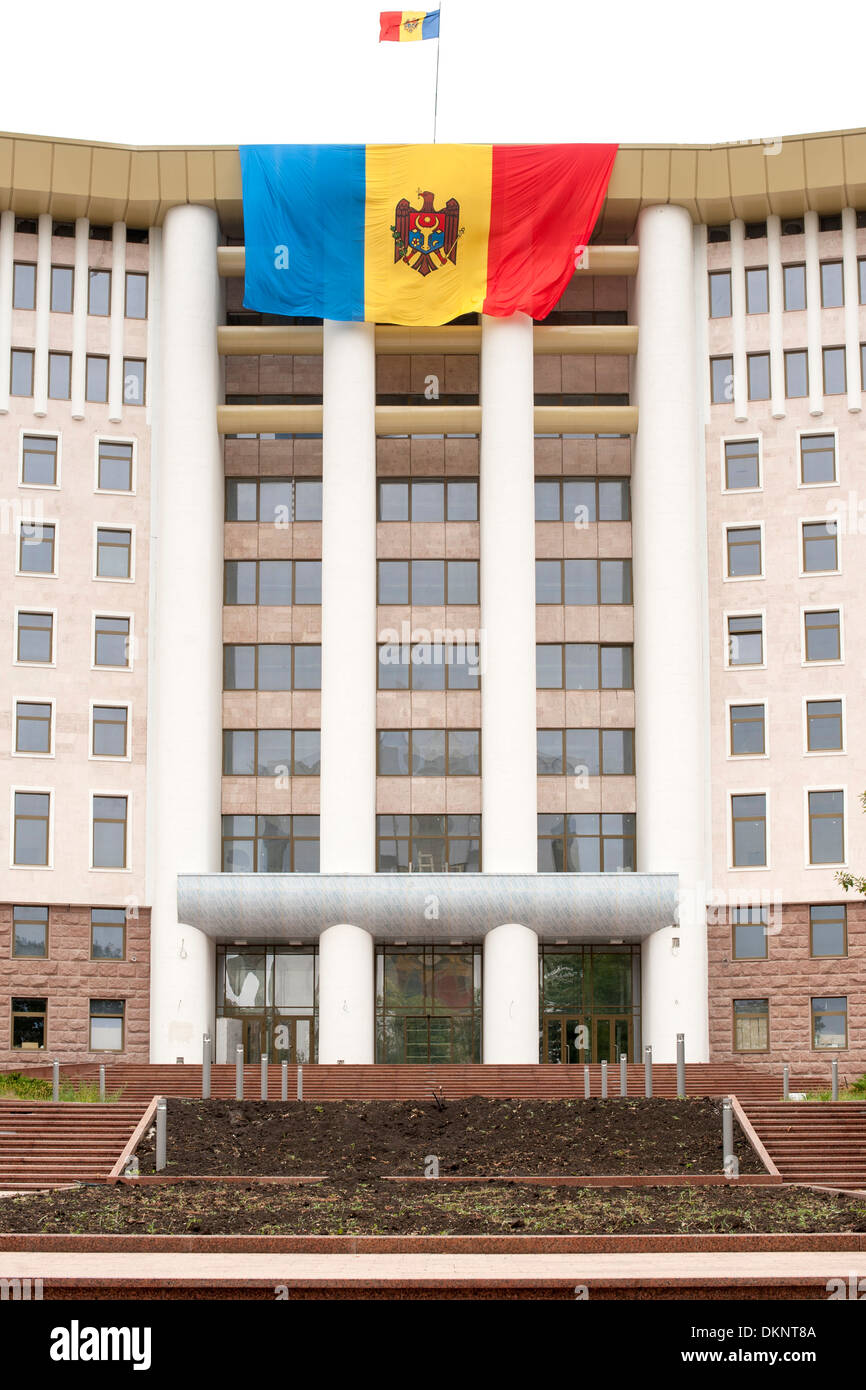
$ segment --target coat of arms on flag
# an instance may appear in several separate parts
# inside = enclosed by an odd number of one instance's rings
[[[395,211],[395,222],[391,229],[395,243],[394,263],[402,259],[409,266],[425,276],[449,262],[457,264],[457,242],[465,229],[459,227],[460,210],[458,200],[449,198],[442,209],[434,210],[434,192],[418,190],[422,205],[421,209],[412,208],[408,199],[404,198],[397,203]]]

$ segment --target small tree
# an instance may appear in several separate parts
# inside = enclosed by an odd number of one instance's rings
[[[854,891],[862,895],[866,896],[866,876],[859,876],[849,872],[840,872],[836,874],[836,881],[847,891]],[[860,804],[866,812],[866,792],[860,794]]]

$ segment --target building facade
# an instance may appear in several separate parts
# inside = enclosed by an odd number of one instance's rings
[[[751,146],[620,150],[599,226],[558,306],[543,323],[476,316],[436,329],[271,319],[243,308],[243,222],[237,150],[145,150],[0,136],[0,550],[7,586],[0,811],[0,1066],[50,1059],[197,1060],[208,1032],[218,1058],[368,1062],[573,1062],[673,1057],[681,1033],[691,1060],[742,1060],[819,1072],[833,1054],[852,1076],[866,1068],[866,907],[837,878],[866,864],[858,586],[866,575],[860,489],[866,294],[866,155],[858,132]]]

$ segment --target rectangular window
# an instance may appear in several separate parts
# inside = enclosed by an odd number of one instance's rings
[[[12,953],[13,957],[29,957],[46,958],[48,954],[48,931],[49,911],[47,906],[35,906],[13,906],[13,942]]]
[[[807,745],[807,751],[841,751],[843,747],[843,720],[841,700],[806,701]]]
[[[47,1000],[43,998],[20,998],[12,997],[11,1002],[11,1045],[13,1049],[25,1051],[44,1050],[47,1044]]]
[[[593,643],[537,644],[536,655],[537,689],[597,690],[602,689],[633,689],[633,649],[631,645],[602,645]]]
[[[321,646],[312,644],[298,645],[271,643],[258,644],[226,644],[224,648],[224,690],[317,690],[321,688]]]
[[[566,559],[562,560],[536,560],[536,604],[592,605],[605,604],[632,604],[632,564],[631,560]]]
[[[842,394],[846,391],[846,372],[845,351],[844,347],[826,347],[822,349],[823,367],[824,393],[829,395]]]
[[[110,440],[100,440],[98,446],[97,486],[100,491],[128,492],[132,491],[133,445],[129,443]]]
[[[841,307],[844,303],[843,272],[842,260],[822,262],[820,267],[821,289],[821,301],[823,307]]]
[[[225,775],[240,776],[317,776],[320,772],[320,730],[259,729],[255,730],[225,730],[223,736],[223,771]]]
[[[801,435],[800,442],[801,481],[804,485],[827,484],[836,482],[836,457],[835,436],[831,434]]]
[[[764,268],[751,268],[746,270],[746,294],[747,314],[762,314],[767,313],[769,308],[768,269]]]
[[[716,403],[730,403],[733,399],[733,358],[729,356],[711,358],[710,364],[711,372],[711,402]]]
[[[51,286],[50,307],[52,312],[71,313],[73,308],[74,273],[73,268],[69,266],[51,266]]]
[[[538,871],[542,873],[555,872],[584,873],[617,873],[634,871],[636,863],[635,814],[542,814],[538,815]]]
[[[93,797],[92,845],[93,856],[92,863],[94,868],[111,868],[122,869],[127,867],[127,829],[128,799],[124,796],[108,796],[101,795]]]
[[[229,560],[224,563],[224,604],[229,605],[290,606],[294,604],[321,605],[321,561],[261,560]]]
[[[377,817],[377,872],[479,873],[481,866],[481,815],[381,815]]]
[[[634,775],[634,728],[616,729],[576,728],[572,729],[537,729],[537,775],[564,775],[575,776],[582,772],[590,776]]]
[[[49,859],[50,793],[25,792],[21,791],[14,794],[14,824],[13,861],[15,865],[28,866],[48,866]]]
[[[734,1039],[733,1040],[734,1050],[738,1052],[769,1051],[769,999],[734,999],[733,1004]]]
[[[123,358],[123,404],[142,407],[145,403],[145,381],[146,365],[145,360]]]
[[[784,352],[785,378],[785,393],[787,398],[803,398],[808,396],[809,387],[808,382],[808,357],[806,352],[801,350],[793,350]]]
[[[766,867],[767,855],[766,797],[763,793],[731,796],[732,825],[733,867]]]
[[[535,485],[535,521],[564,521],[571,525],[582,526],[592,523],[630,520],[630,483],[628,478],[569,477],[550,479],[537,479]]]
[[[91,912],[91,944],[90,953],[91,959],[120,961],[125,959],[126,917],[125,908],[93,908]]]
[[[812,1033],[812,1048],[817,1049],[839,1049],[848,1047],[847,1026],[847,997],[842,996],[834,997],[813,997],[811,1001]]]
[[[86,399],[91,402],[107,402],[108,396],[108,358],[103,356],[87,355],[86,360]]]
[[[23,574],[55,574],[55,553],[56,533],[54,524],[22,523],[20,528],[19,547],[19,571]]]
[[[49,352],[48,397],[54,399],[69,400],[71,395],[71,354],[64,352]]]
[[[860,258],[858,262],[859,303],[866,303],[866,258]]]
[[[96,575],[101,578],[118,579],[130,579],[132,571],[132,531],[99,527],[97,531],[96,546]]]
[[[145,319],[147,315],[147,297],[148,277],[146,273],[127,271],[126,275],[125,290],[125,318]]]
[[[753,959],[766,959],[768,955],[767,916],[766,908],[749,906],[743,907],[734,906],[731,910],[732,938],[732,958],[736,960]]]
[[[762,539],[760,527],[730,527],[726,529],[727,575],[734,578],[760,576],[762,571]]]
[[[478,644],[443,644],[418,643],[411,645],[381,644],[378,650],[378,689],[383,690],[410,690],[479,689],[480,680]]]
[[[126,758],[128,750],[128,709],[124,706],[94,706],[92,714],[92,755],[98,757],[111,757]]]
[[[90,269],[88,285],[88,315],[108,316],[110,312],[111,286],[111,272],[107,270]]]
[[[844,793],[840,790],[825,791],[809,791],[808,796],[809,834],[809,863],[814,865],[821,864],[840,864],[844,862]]]
[[[13,309],[31,310],[35,309],[36,301],[36,265],[27,263],[15,263],[13,267]]]
[[[57,486],[58,438],[33,435],[24,435],[22,443],[22,458],[21,483],[36,486]]]
[[[732,311],[731,282],[731,271],[710,272],[709,277],[709,301],[711,318],[729,317]]]
[[[784,310],[789,311],[805,310],[806,306],[806,271],[805,264],[795,264],[783,266],[784,282]]]
[[[725,489],[730,490],[741,490],[756,489],[760,487],[760,448],[758,439],[752,440],[726,440],[724,445],[725,455]]]
[[[125,1000],[91,999],[90,1006],[89,1048],[92,1051],[122,1051],[124,1046]]]
[[[319,815],[223,815],[222,820],[222,864],[224,873],[319,873]]]
[[[810,955],[817,958],[836,957],[846,957],[848,953],[847,944],[847,910],[844,904],[810,906]]]
[[[34,354],[32,350],[20,349],[12,349],[11,354],[10,390],[11,396],[31,397],[33,393]]]
[[[94,665],[101,667],[128,667],[130,663],[131,646],[130,641],[130,619],[121,617],[96,616],[94,626]]]
[[[805,573],[833,572],[838,570],[838,538],[836,521],[822,521],[813,523],[802,523],[802,543],[803,569]]]
[[[322,516],[322,483],[320,479],[262,478],[227,478],[225,521],[248,521],[285,527],[293,522],[320,521]]]
[[[770,393],[770,358],[768,353],[752,353],[747,356],[748,395],[750,400],[756,401],[769,399]]]
[[[15,751],[19,753],[49,755],[52,750],[52,707],[50,703],[37,703],[18,701],[16,705],[15,732]]]
[[[478,603],[478,562],[474,560],[383,560],[378,562],[378,603],[383,604],[426,606],[458,605],[474,605]]]
[[[54,624],[53,613],[23,612],[18,613],[16,657],[17,661],[50,664],[53,660],[53,630]]]
[[[841,626],[839,610],[828,610],[817,612],[808,612],[804,614],[805,641],[805,661],[825,662],[841,660]]]
[[[447,521],[476,521],[478,517],[478,481],[473,479],[458,479],[446,480],[421,479],[410,481],[381,481],[378,485],[378,521],[442,522]]]
[[[379,776],[480,776],[480,731],[459,729],[399,729],[377,731],[377,771]]]
[[[730,752],[734,756],[763,755],[766,751],[765,726],[765,706],[761,704],[739,704],[730,706]]]

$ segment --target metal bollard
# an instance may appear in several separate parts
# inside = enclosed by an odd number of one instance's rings
[[[302,1064],[298,1064],[297,1069],[297,1101],[303,1101],[303,1068]]]
[[[788,1064],[785,1064],[783,1068],[783,1100],[788,1101],[789,1099],[789,1089],[790,1069]]]
[[[652,1045],[646,1045],[644,1049],[645,1089],[645,1098],[651,1098],[653,1094],[652,1053]]]
[[[105,1102],[105,1091],[106,1087],[105,1080],[105,1065],[101,1064],[99,1067],[99,1096],[100,1102]]]
[[[211,1097],[211,1039],[209,1034],[205,1033],[203,1037],[202,1066],[202,1099],[208,1099]]]
[[[242,1101],[244,1093],[244,1067],[243,1046],[239,1043],[236,1047],[236,1075],[235,1098]]]
[[[167,1132],[167,1103],[165,1097],[160,1097],[157,1102],[156,1119],[156,1159],[155,1163],[156,1171],[162,1171],[166,1166]]]
[[[734,1175],[736,1171],[736,1162],[734,1151],[733,1109],[730,1097],[725,1097],[722,1102],[722,1136],[723,1158],[723,1170],[726,1175]]]
[[[684,1034],[677,1034],[676,1057],[677,1093],[678,1098],[682,1099],[686,1097],[685,1049]]]
[[[627,1054],[620,1054],[620,1095],[623,1097],[627,1096],[628,1092],[627,1067]]]
[[[288,1099],[288,1062],[284,1060],[281,1065],[281,1098],[285,1103]]]
[[[608,1084],[607,1067],[608,1065],[606,1060],[602,1060],[601,1065],[601,1094],[602,1098],[608,1098]]]
[[[838,1059],[834,1057],[831,1062],[831,1084],[832,1088],[831,1093],[831,1097],[833,1101],[838,1101],[839,1097],[839,1086],[838,1063]]]
[[[584,1098],[590,1098],[591,1093],[590,1070],[588,1065],[584,1065]]]
[[[268,1097],[268,1057],[266,1052],[261,1056],[261,1087],[260,1094],[262,1100],[267,1101]]]
[[[52,1072],[52,1099],[55,1103],[59,1102],[60,1077],[59,1068],[59,1060],[54,1058]]]

